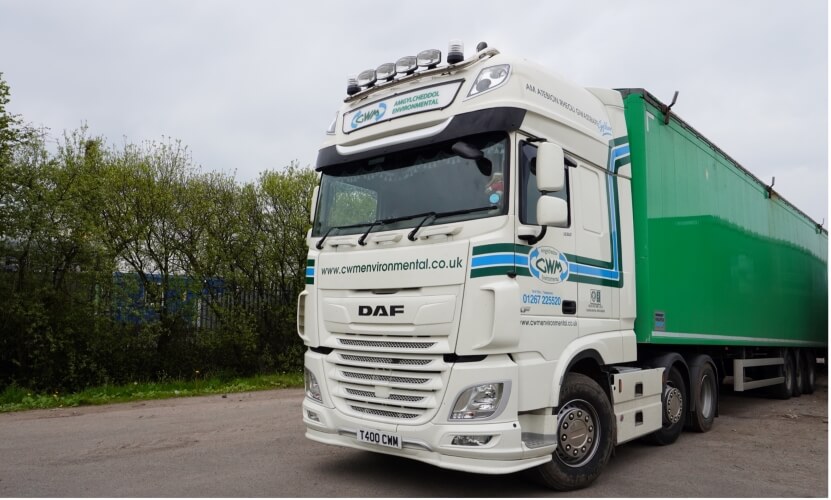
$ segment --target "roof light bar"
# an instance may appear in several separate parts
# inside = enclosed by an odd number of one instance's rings
[[[441,51],[437,49],[428,49],[418,53],[417,58],[417,63],[419,67],[425,67],[428,69],[432,69],[436,67],[441,61]]]
[[[376,73],[374,69],[365,70],[358,74],[357,79],[357,83],[360,87],[364,87],[369,88],[373,86],[377,80]]]
[[[384,63],[379,66],[376,70],[376,76],[379,81],[392,81],[397,73],[396,69],[396,65],[393,63]]]
[[[399,74],[413,74],[416,70],[418,66],[417,62],[417,58],[414,56],[404,56],[396,61],[395,66],[396,72]]]

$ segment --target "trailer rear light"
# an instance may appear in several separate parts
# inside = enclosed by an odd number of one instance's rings
[[[493,436],[491,435],[458,435],[453,438],[451,445],[462,446],[483,446],[489,443]]]
[[[485,68],[480,72],[473,83],[466,99],[472,98],[498,88],[505,84],[511,76],[511,69],[510,65],[498,65]]]

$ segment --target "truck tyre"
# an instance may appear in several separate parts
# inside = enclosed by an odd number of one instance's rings
[[[788,355],[792,358],[794,367],[794,380],[792,392],[792,397],[798,397],[802,394],[803,376],[802,357],[798,349],[790,349]]]
[[[583,488],[589,485],[597,478],[608,461],[614,447],[616,439],[613,411],[609,399],[597,382],[587,376],[577,373],[570,373],[565,376],[564,384],[560,394],[560,405],[558,413],[557,428],[558,444],[551,461],[536,468],[533,472],[541,483],[550,488],[560,491],[568,491]]]
[[[785,400],[790,398],[794,391],[794,363],[789,351],[785,350],[782,352],[783,364],[778,368],[779,372],[779,376],[784,377],[784,381],[782,383],[772,387],[771,392],[772,396],[776,398]]]
[[[688,405],[687,392],[683,377],[677,367],[673,366],[669,370],[662,396],[662,415],[663,427],[645,438],[648,442],[658,445],[666,445],[671,444],[677,440],[684,428]]]
[[[808,349],[800,349],[799,354],[802,359],[802,381],[801,392],[804,394],[813,394],[816,386],[815,376],[816,377],[815,371],[816,369],[816,358],[812,350]]]
[[[695,377],[692,381],[692,393],[695,398],[695,410],[691,413],[691,417],[690,427],[697,432],[708,432],[712,427],[716,415],[718,400],[718,382],[712,364],[705,362],[702,366],[693,367],[692,371]]]

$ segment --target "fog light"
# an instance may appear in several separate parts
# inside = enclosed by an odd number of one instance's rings
[[[322,397],[320,387],[317,380],[315,376],[311,371],[304,367],[304,377],[305,393],[308,398],[315,401],[322,403]]]
[[[459,446],[482,446],[488,444],[491,440],[493,436],[491,435],[456,435],[453,439],[451,444]]]
[[[307,410],[307,416],[309,420],[320,423],[320,419],[318,415],[314,412]]]

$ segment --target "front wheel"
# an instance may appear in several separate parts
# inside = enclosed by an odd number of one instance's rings
[[[538,478],[546,486],[559,491],[569,491],[586,487],[596,479],[609,459],[615,443],[615,431],[613,413],[610,401],[597,382],[587,376],[576,373],[566,374],[564,385],[560,394],[560,405],[557,420],[557,438],[558,444],[551,461],[534,469]]]

